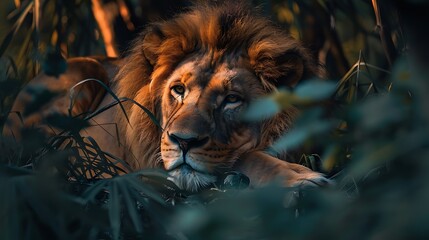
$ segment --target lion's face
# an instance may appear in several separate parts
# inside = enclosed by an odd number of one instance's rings
[[[292,87],[302,79],[317,75],[318,68],[308,51],[288,35],[272,25],[269,21],[252,13],[234,2],[229,4],[217,6],[205,5],[180,15],[169,21],[153,24],[137,42],[118,75],[118,96],[126,96],[134,100],[151,111],[161,124],[163,131],[159,130],[145,112],[135,105],[130,107],[129,123],[122,118],[120,126],[126,131],[126,145],[132,152],[125,157],[135,170],[147,167],[158,167],[160,162],[181,188],[194,191],[207,186],[216,181],[217,174],[230,170],[243,154],[253,150],[263,150],[288,129],[295,113],[291,110],[283,111],[272,118],[256,123],[246,123],[241,120],[241,116],[251,100],[274,91],[279,87]]]
[[[231,168],[235,161],[242,153],[255,147],[258,141],[259,127],[255,124],[244,123],[241,119],[241,114],[251,100],[256,98],[264,93],[262,84],[254,74],[243,66],[243,59],[215,64],[211,63],[210,58],[198,57],[187,60],[178,66],[165,83],[162,98],[162,125],[164,130],[162,135],[160,147],[163,164],[166,170],[170,172],[177,184],[182,188],[194,191],[216,181],[216,174]]]

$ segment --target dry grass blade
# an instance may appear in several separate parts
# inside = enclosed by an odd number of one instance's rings
[[[396,56],[396,50],[391,38],[389,37],[391,34],[384,20],[381,15],[381,11],[379,3],[377,0],[372,0],[372,5],[375,13],[376,19],[376,23],[379,30],[380,37],[384,51],[387,59],[390,66],[392,66],[395,60]]]
[[[21,1],[19,0],[14,0],[14,1],[16,8],[20,8],[21,4]]]
[[[4,53],[22,25],[26,17],[32,8],[33,8],[34,2],[30,2],[27,6],[23,11],[18,19],[15,23],[12,28],[3,40],[0,46],[0,57],[3,56]]]
[[[349,70],[339,81],[337,85],[337,94],[339,89],[340,90],[358,71],[360,71],[360,66],[364,66],[368,68],[374,69],[382,72],[390,74],[391,72],[382,68],[376,66],[359,60],[359,61],[354,64]]]
[[[39,34],[40,29],[41,15],[42,15],[41,8],[41,0],[34,0],[34,11],[33,9],[34,18],[36,33],[37,34]]]

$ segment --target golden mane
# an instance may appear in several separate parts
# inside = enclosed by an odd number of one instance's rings
[[[147,108],[155,115],[157,119],[161,119],[161,95],[165,80],[181,61],[192,55],[210,55],[214,61],[224,61],[239,56],[248,59],[251,66],[247,66],[259,77],[268,94],[279,86],[294,86],[300,79],[323,75],[322,70],[314,61],[307,50],[300,44],[270,22],[242,4],[226,3],[224,4],[209,4],[192,8],[171,20],[152,24],[137,39],[130,50],[129,55],[125,58],[116,78],[114,87],[118,96],[133,99]],[[159,153],[159,146],[161,135],[161,131],[146,114],[135,105],[131,104],[125,104],[131,124],[127,123],[125,116],[120,112],[118,116],[119,127],[126,133],[126,147],[141,149],[138,156],[127,156],[128,161],[135,159],[131,164],[134,169],[157,166],[156,158]],[[291,110],[280,114],[264,124],[260,149],[267,146],[290,126],[295,110]]]

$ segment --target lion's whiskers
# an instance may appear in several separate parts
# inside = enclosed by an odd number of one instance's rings
[[[163,163],[162,154],[160,150],[160,147],[157,147],[156,152],[154,156],[155,165],[158,166],[162,166]]]

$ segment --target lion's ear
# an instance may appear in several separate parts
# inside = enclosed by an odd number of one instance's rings
[[[264,81],[270,85],[278,87],[286,86],[290,87],[294,87],[300,80],[316,76],[321,78],[321,71],[319,67],[315,62],[309,52],[295,41],[296,40],[286,38],[281,40],[284,43],[277,44],[273,42],[260,42],[249,48],[249,55],[251,64],[256,74]]]
[[[273,69],[265,69],[264,74],[266,79],[271,79],[277,87],[281,86],[285,86],[294,87],[298,82],[304,78],[304,73],[306,69],[305,63],[306,65],[305,57],[297,53],[284,53],[277,57],[272,60],[275,65]]]
[[[149,27],[148,28],[144,34],[143,43],[143,53],[145,57],[152,67],[155,66],[158,59],[159,51],[159,49],[163,41],[164,37],[164,36],[161,30],[158,26],[154,25],[153,25]]]

